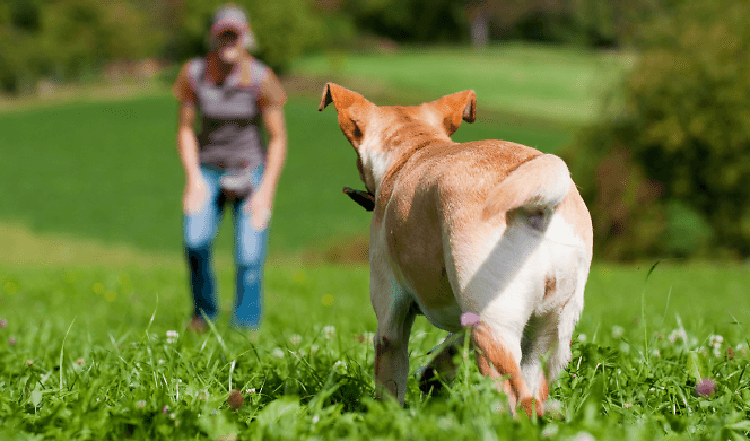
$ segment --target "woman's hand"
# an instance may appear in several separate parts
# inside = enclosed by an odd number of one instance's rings
[[[207,203],[208,196],[208,186],[203,177],[197,177],[188,180],[186,183],[183,195],[183,210],[185,215],[190,215],[198,213]]]
[[[273,192],[265,189],[261,186],[247,199],[243,205],[243,210],[246,215],[251,215],[253,227],[256,231],[262,231],[266,229],[270,223],[273,200]]]

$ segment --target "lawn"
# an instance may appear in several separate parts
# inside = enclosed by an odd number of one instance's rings
[[[474,51],[458,48],[433,49],[415,48],[401,50],[389,55],[377,54],[323,55],[299,60],[294,66],[295,71],[309,75],[342,77],[353,84],[369,90],[384,92],[391,88],[401,91],[409,91],[408,95],[428,94],[438,96],[473,88],[478,96],[478,110],[487,109],[507,115],[576,124],[592,122],[601,114],[601,98],[611,92],[633,61],[633,57],[614,52],[596,52],[548,46],[532,46],[512,43]]]
[[[90,267],[17,267],[0,269],[0,344],[0,433],[7,439],[361,439],[476,439],[479,433],[483,439],[584,439],[586,432],[598,440],[697,439],[743,439],[750,428],[747,418],[750,389],[744,368],[750,359],[745,332],[750,304],[742,293],[750,278],[744,268],[703,265],[658,266],[646,282],[649,267],[595,266],[588,285],[586,307],[573,344],[573,362],[552,389],[551,411],[537,424],[510,415],[489,381],[480,377],[472,360],[464,363],[457,381],[440,396],[422,397],[414,380],[409,383],[406,408],[372,401],[373,369],[372,333],[376,323],[367,299],[367,269],[362,266],[316,266],[270,265],[266,271],[265,318],[260,331],[239,334],[225,325],[230,306],[232,270],[226,266],[219,271],[223,315],[210,334],[192,335],[182,329],[188,310],[185,275],[180,265],[167,263],[144,268],[133,262],[125,265]],[[425,353],[446,335],[418,319],[410,345],[412,371],[426,361]],[[697,394],[696,383],[705,376],[715,383],[713,394]],[[235,410],[227,399],[234,388],[244,395],[244,405]]]
[[[265,272],[264,319],[259,331],[235,332],[226,323],[233,299],[230,228],[223,228],[217,245],[221,316],[209,333],[197,336],[184,331],[190,307],[181,247],[179,198],[183,176],[174,146],[175,102],[165,93],[130,99],[69,103],[0,113],[0,415],[0,439],[198,439],[202,440],[399,439],[719,440],[746,439],[750,429],[750,381],[744,372],[750,359],[746,328],[750,322],[749,273],[744,265],[715,262],[649,262],[626,266],[595,263],[587,285],[586,304],[572,346],[574,359],[552,388],[548,413],[538,422],[512,417],[490,381],[481,377],[472,361],[463,361],[457,380],[438,396],[421,396],[413,379],[408,386],[406,407],[373,400],[373,337],[376,321],[368,300],[368,271],[361,257],[369,215],[341,194],[341,186],[359,187],[354,153],[339,130],[333,108],[319,113],[316,92],[295,91],[288,102],[289,158],[279,189],[272,228],[271,255]],[[461,126],[455,139],[502,138],[528,144],[550,153],[565,147],[587,115],[588,92],[612,81],[604,60],[617,56],[515,46],[496,48],[482,54],[453,50],[407,51],[379,59],[372,56],[349,56],[334,78],[377,102],[394,103],[403,94],[406,105],[472,87],[481,101],[476,124]],[[446,335],[418,318],[410,345],[412,371],[427,361],[426,353]],[[312,57],[298,64],[299,72],[326,76],[327,60]],[[529,80],[497,89],[501,73]],[[473,83],[457,71],[465,64],[478,74]],[[554,111],[533,103],[556,91],[548,102]],[[410,73],[408,66],[420,66],[423,81]],[[579,76],[586,87],[570,83]]]
[[[181,217],[180,198],[183,182],[182,170],[175,147],[176,104],[168,94],[120,101],[72,103],[50,108],[34,109],[0,114],[0,142],[3,159],[0,163],[0,189],[5,189],[0,207],[0,221],[23,225],[38,233],[51,233],[83,239],[92,238],[107,244],[118,244],[151,251],[179,253],[181,249]],[[314,244],[344,241],[363,234],[369,221],[367,214],[341,194],[342,186],[364,188],[358,177],[355,153],[339,130],[335,110],[317,111],[319,101],[308,98],[292,97],[286,107],[289,142],[288,160],[278,190],[270,246],[270,253],[287,255],[298,253]],[[486,122],[479,113],[476,124],[465,124],[456,135],[457,140],[500,138],[529,144],[546,151],[554,151],[570,139],[570,132],[562,129]],[[224,228],[218,240],[219,249],[231,250],[230,228]]]

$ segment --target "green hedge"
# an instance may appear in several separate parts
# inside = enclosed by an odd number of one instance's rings
[[[600,257],[623,260],[657,256],[727,255],[745,258],[750,256],[750,31],[745,20],[750,14],[750,3],[741,0],[701,1],[683,3],[674,15],[657,17],[641,33],[645,49],[624,83],[624,109],[584,135],[566,154],[575,165],[573,170],[594,216],[596,246]]]

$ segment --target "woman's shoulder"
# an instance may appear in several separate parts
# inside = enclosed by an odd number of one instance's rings
[[[272,72],[270,68],[261,61],[254,57],[248,56],[243,62],[245,66],[243,70],[249,73],[250,82],[251,81],[258,84],[262,84],[268,75]]]
[[[197,98],[196,91],[201,78],[205,71],[206,61],[204,57],[196,57],[185,62],[182,66],[173,87],[173,93],[176,98],[181,101],[188,101],[195,102]]]

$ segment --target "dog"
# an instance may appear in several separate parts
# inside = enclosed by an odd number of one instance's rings
[[[480,373],[497,380],[499,389],[505,393],[513,415],[519,405],[527,415],[542,415],[549,385],[570,360],[570,343],[574,329],[583,307],[585,285],[591,264],[593,235],[591,217],[562,159],[519,144],[498,140],[456,143],[450,138],[463,121],[472,122],[476,119],[476,96],[474,91],[459,92],[413,107],[378,107],[363,96],[331,82],[324,86],[319,111],[333,103],[341,130],[356,151],[359,175],[375,202],[370,229],[370,298],[377,318],[374,371],[377,396],[387,392],[403,403],[409,371],[408,344],[411,327],[417,314],[423,314],[432,325],[455,334],[462,331],[461,314],[472,313],[478,320],[470,331]],[[434,367],[439,369],[456,349],[447,344]]]

